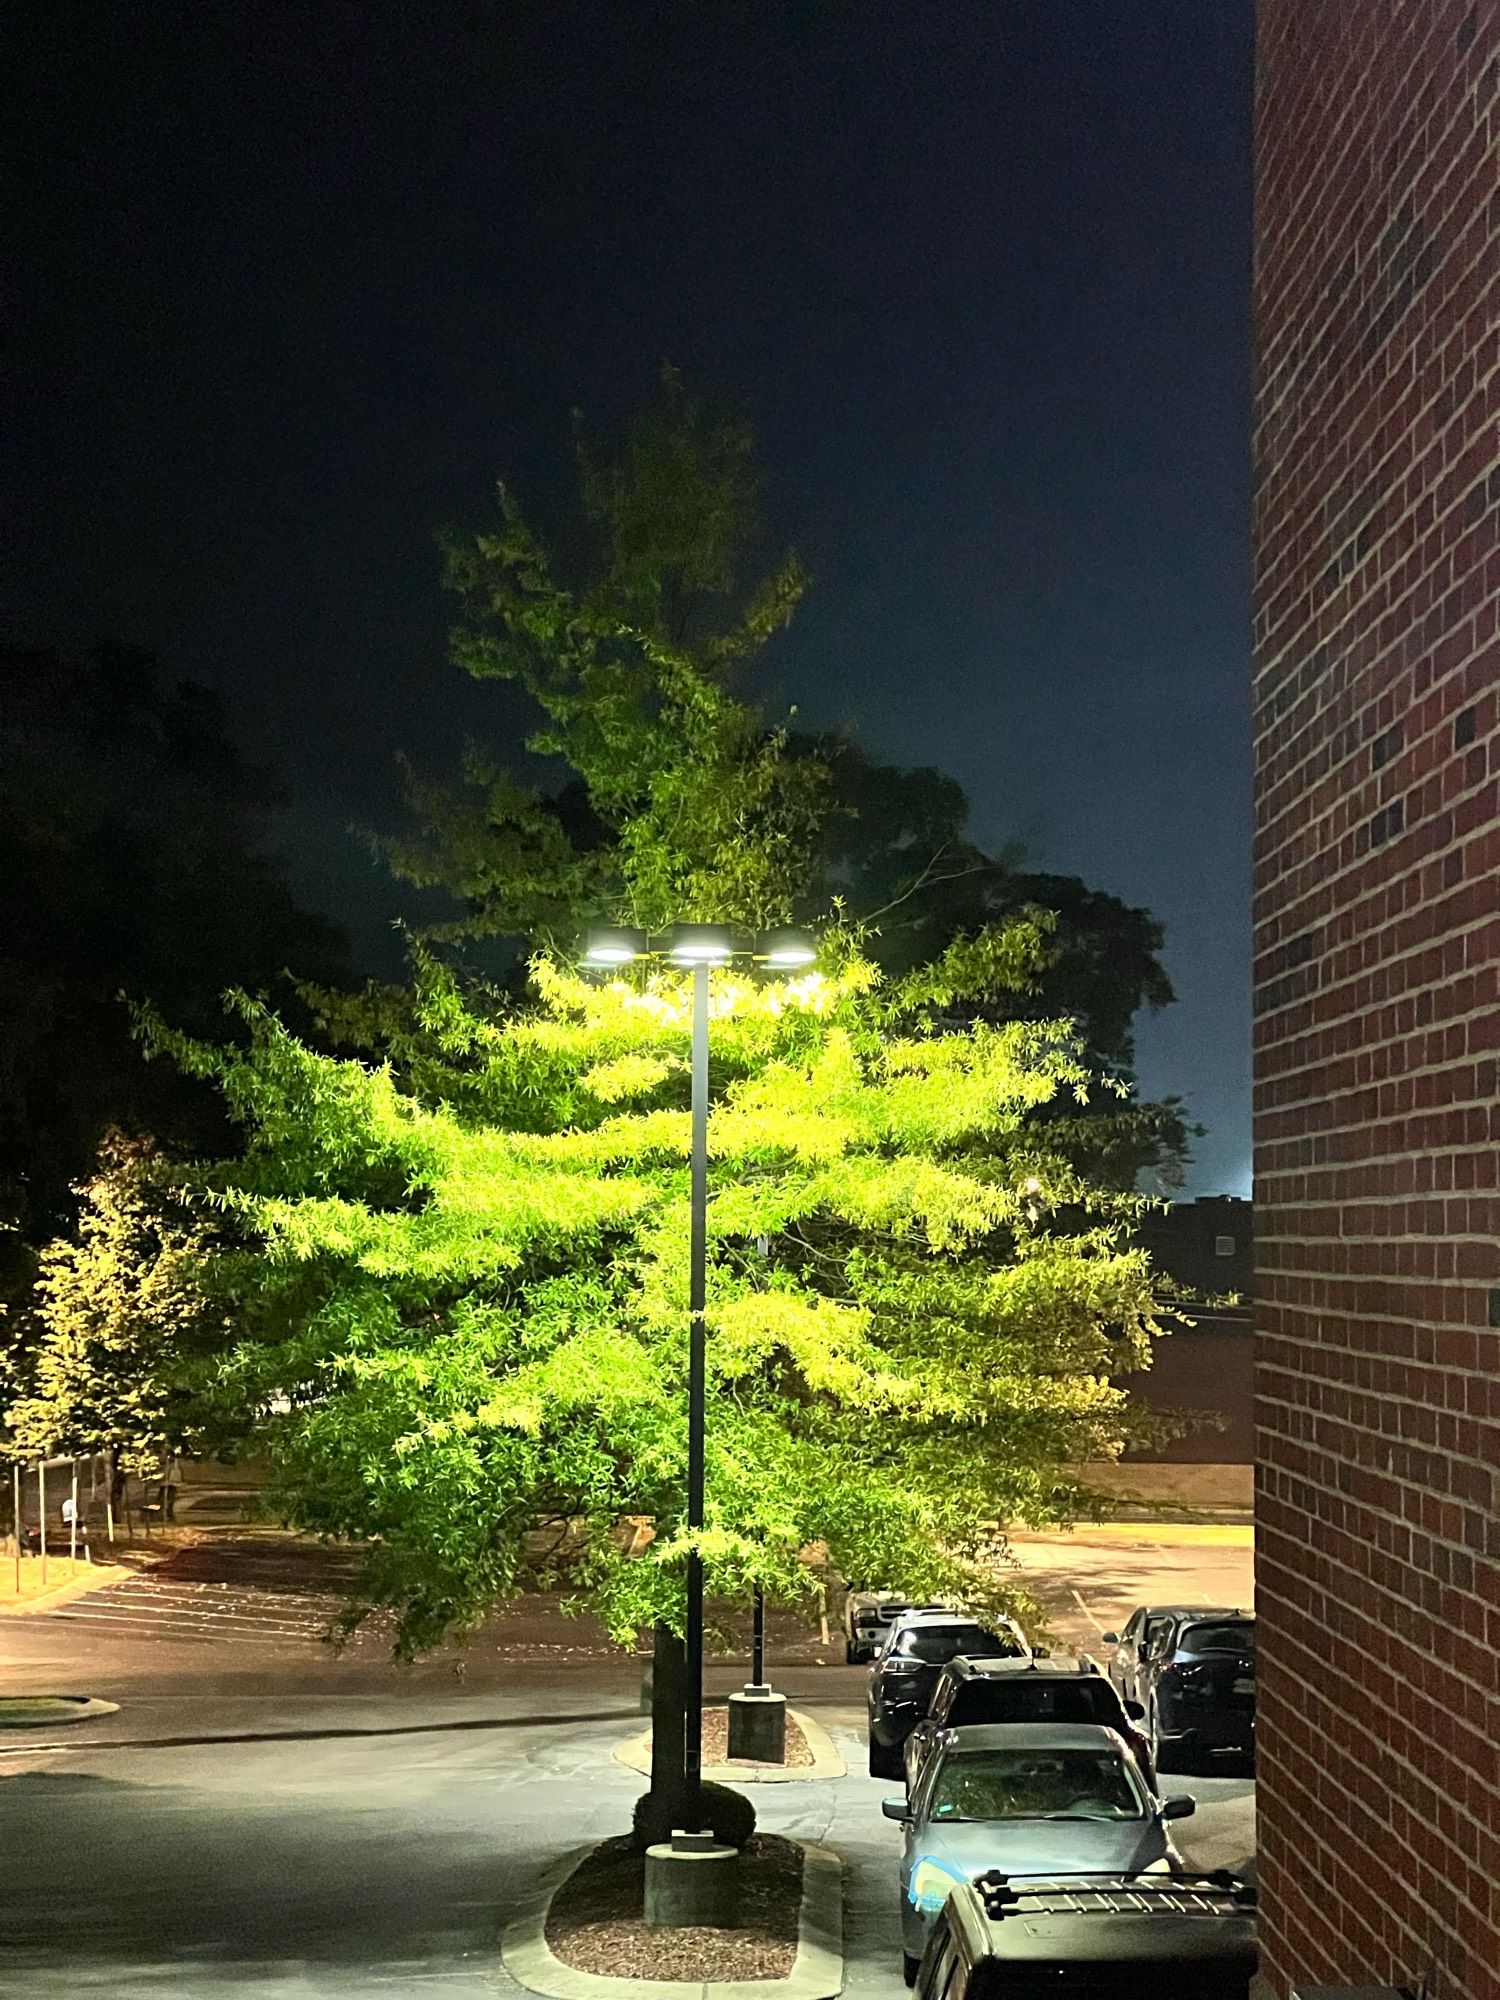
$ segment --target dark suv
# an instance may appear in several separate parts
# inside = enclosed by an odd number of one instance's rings
[[[926,1758],[947,1731],[960,1727],[1006,1723],[1096,1724],[1112,1728],[1131,1746],[1148,1784],[1155,1783],[1146,1737],[1136,1726],[1145,1713],[1137,1702],[1123,1702],[1111,1684],[1092,1664],[1038,1658],[957,1658],[942,1670],[928,1711],[908,1735],[903,1756],[908,1793],[915,1786]]]
[[[1020,1994],[1048,1993],[1064,2000],[1124,2000],[1124,1995],[1149,1994],[1152,2000],[1247,2000],[1257,1965],[1254,1888],[1221,1870],[1215,1874],[1037,1877],[992,1873],[954,1888],[933,1927],[914,1982],[918,2000],[1012,2000]]]
[[[1189,1612],[1176,1615],[1155,1633],[1139,1675],[1140,1697],[1146,1709],[1146,1730],[1158,1770],[1178,1770],[1187,1762],[1226,1757],[1248,1759],[1254,1755],[1256,1666],[1255,1619],[1248,1615]]]
[[[904,1776],[903,1751],[907,1737],[926,1714],[944,1666],[957,1657],[1026,1658],[1031,1652],[1019,1627],[1009,1620],[998,1620],[991,1630],[966,1613],[933,1611],[907,1615],[893,1630],[890,1640],[870,1670],[868,1696],[869,1771],[871,1776],[898,1779]]]

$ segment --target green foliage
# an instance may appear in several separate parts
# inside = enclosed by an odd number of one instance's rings
[[[77,1241],[55,1240],[41,1252],[30,1314],[32,1339],[12,1350],[7,1399],[8,1450],[23,1458],[107,1450],[121,1470],[148,1475],[168,1450],[182,1445],[191,1402],[188,1386],[196,1363],[224,1340],[224,1322],[198,1286],[206,1249],[203,1230],[162,1185],[159,1162],[149,1145],[111,1134],[101,1146],[96,1173],[82,1186]]]
[[[659,398],[636,419],[617,454],[599,457],[580,435],[580,486],[596,555],[581,583],[568,582],[502,487],[497,529],[446,545],[447,579],[465,613],[452,641],[455,661],[475,678],[519,681],[544,718],[527,749],[565,762],[574,782],[557,797],[522,785],[480,751],[471,748],[460,793],[411,776],[408,794],[425,831],[389,850],[397,871],[419,885],[443,885],[463,901],[467,914],[442,933],[450,938],[499,935],[568,945],[584,923],[612,918],[655,931],[676,920],[707,919],[766,926],[786,921],[817,832],[825,774],[815,763],[786,757],[784,738],[731,690],[734,677],[792,616],[805,582],[790,556],[753,589],[736,590],[737,562],[754,531],[755,471],[749,430],[709,414],[668,369]]]
[[[300,1525],[364,1544],[360,1608],[394,1606],[407,1654],[470,1624],[538,1575],[537,1526],[571,1523],[569,1581],[618,1637],[680,1621],[685,1560],[689,984],[661,968],[591,983],[568,960],[586,921],[778,923],[797,910],[821,919],[818,968],[789,980],[713,975],[707,1523],[696,1539],[711,1595],[809,1598],[825,1565],[925,1594],[1005,1603],[986,1543],[995,1521],[1064,1519],[1086,1502],[1081,1468],[1120,1449],[1132,1421],[1110,1375],[1142,1364],[1157,1326],[1124,1126],[1108,1172],[1084,1132],[1141,1114],[1065,1010],[1041,1005],[1060,947],[1056,920],[1034,899],[949,926],[885,969],[869,950],[882,942],[826,908],[828,762],[793,747],[735,693],[735,675],[785,621],[802,589],[794,562],[746,594],[735,583],[754,498],[747,435],[706,414],[673,377],[612,458],[581,451],[582,496],[597,548],[580,582],[567,579],[504,495],[499,530],[448,552],[466,614],[454,650],[471,674],[519,680],[544,717],[531,749],[560,758],[572,779],[553,795],[528,790],[474,756],[468,795],[418,792],[430,831],[395,857],[414,879],[446,884],[466,907],[453,933],[529,939],[529,976],[505,994],[468,985],[429,949],[414,955],[414,988],[323,1002],[324,1028],[362,1058],[320,1054],[253,998],[236,1002],[241,1042],[221,1049],[146,1017],[151,1046],[218,1087],[244,1134],[243,1156],[191,1177],[221,1234],[207,1281],[232,1304],[240,1337],[199,1408],[233,1435],[250,1415],[270,1443],[281,1507]],[[623,1555],[619,1526],[630,1515],[656,1523],[645,1555]]]
[[[595,983],[542,955],[530,1003],[479,1007],[438,964],[423,965],[417,1012],[428,1026],[422,1063],[369,1065],[315,1054],[248,1002],[249,1047],[218,1051],[156,1035],[221,1084],[247,1135],[244,1160],[206,1173],[201,1186],[255,1254],[224,1266],[249,1332],[227,1370],[235,1401],[291,1411],[269,1422],[281,1506],[302,1525],[366,1541],[365,1602],[395,1605],[408,1651],[472,1621],[529,1575],[528,1539],[541,1517],[573,1520],[582,1539],[574,1580],[619,1636],[678,1615],[684,1555],[689,983],[670,970]],[[1124,1241],[1137,1201],[1090,1184],[1038,1139],[1037,1110],[1086,1097],[1093,1080],[1067,1023],[977,1021],[939,1033],[916,986],[888,987],[846,934],[831,932],[817,971],[764,984],[723,971],[713,979],[708,1520],[699,1542],[711,1592],[738,1599],[756,1584],[785,1601],[817,1587],[804,1552],[820,1544],[840,1569],[997,1596],[981,1570],[984,1522],[1062,1516],[1078,1499],[1077,1467],[1119,1448],[1124,1404],[1108,1373],[1141,1361],[1155,1327],[1146,1257]],[[950,993],[961,972],[1015,975],[1036,942],[1029,934],[987,954],[956,952],[938,983]],[[643,1559],[624,1559],[615,1530],[625,1515],[654,1516],[658,1534]]]

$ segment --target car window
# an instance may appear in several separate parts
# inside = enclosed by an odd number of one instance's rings
[[[1133,1644],[1138,1642],[1143,1630],[1146,1616],[1144,1610],[1137,1610],[1123,1630],[1122,1637],[1123,1642]]]
[[[944,1759],[928,1794],[927,1815],[930,1821],[1000,1821],[1041,1818],[1077,1818],[1098,1821],[1138,1820],[1145,1815],[1145,1800],[1135,1779],[1118,1753],[1089,1749],[1042,1750],[1015,1748],[952,1753]]]
[[[957,1698],[957,1691],[951,1678],[945,1675],[940,1681],[934,1695],[930,1711],[933,1718],[940,1724],[946,1722]]]
[[[955,1695],[949,1720],[952,1727],[990,1723],[1054,1721],[1065,1724],[1101,1724],[1118,1727],[1122,1720],[1121,1704],[1111,1685],[1100,1677],[1091,1675],[1074,1681],[1021,1678],[1003,1681],[975,1680],[964,1685]]]
[[[961,1655],[971,1657],[1020,1657],[1023,1651],[1011,1635],[987,1632],[980,1625],[909,1627],[898,1634],[891,1649],[896,1655],[929,1664],[944,1664]]]
[[[1196,1624],[1187,1626],[1179,1636],[1179,1650],[1191,1654],[1234,1653],[1255,1652],[1255,1625],[1248,1621],[1234,1623]]]
[[[946,1932],[931,1964],[929,1976],[923,1988],[927,2000],[946,2000],[953,1986],[954,1974],[958,1957],[955,1942],[951,1932]]]

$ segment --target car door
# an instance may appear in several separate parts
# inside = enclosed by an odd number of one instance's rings
[[[954,1698],[956,1683],[951,1674],[945,1672],[937,1687],[928,1713],[921,1719],[908,1737],[904,1749],[904,1768],[908,1797],[916,1785],[923,1765],[939,1734],[947,1725]]]
[[[1108,1665],[1108,1677],[1123,1698],[1134,1698],[1134,1676],[1138,1661],[1138,1653],[1147,1615],[1143,1607],[1133,1614],[1119,1635]]]
[[[1163,1667],[1173,1656],[1178,1621],[1172,1617],[1148,1620],[1142,1647],[1146,1656],[1137,1669],[1137,1698],[1146,1710],[1148,1730],[1153,1706],[1155,1682]]]

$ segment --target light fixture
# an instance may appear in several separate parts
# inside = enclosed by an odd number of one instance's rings
[[[648,940],[642,931],[627,927],[611,927],[591,931],[586,939],[583,961],[588,966],[605,968],[627,965],[646,953]]]
[[[712,966],[726,964],[735,954],[734,938],[724,927],[705,923],[683,923],[674,927],[669,948],[670,958],[681,966]]]
[[[816,958],[816,947],[810,935],[797,930],[785,929],[772,933],[766,941],[764,948],[758,955],[765,964],[776,969],[796,969],[813,964]]]

